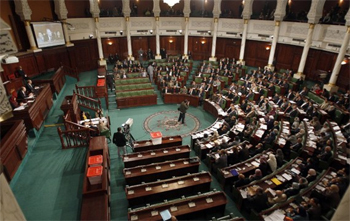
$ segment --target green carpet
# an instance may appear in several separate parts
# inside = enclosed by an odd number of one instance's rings
[[[25,216],[29,220],[78,220],[80,217],[80,211],[82,195],[82,186],[86,153],[86,148],[82,148],[62,150],[56,127],[47,127],[43,128],[39,138],[30,138],[28,150],[29,149],[28,153],[10,185]],[[162,100],[158,98],[158,105],[143,107],[123,109],[112,109],[103,111],[110,116],[111,122],[111,129],[113,133],[129,118],[133,118],[134,123],[131,129],[131,133],[136,140],[141,140],[150,139],[149,132],[145,130],[143,125],[147,117],[155,113],[160,112],[173,111],[177,109],[177,105],[169,105],[163,104]],[[111,216],[112,220],[127,220],[127,215],[128,207],[124,189],[125,185],[124,178],[122,174],[123,166],[121,159],[118,158],[117,149],[113,144],[109,144],[111,160]],[[66,85],[64,89],[54,102],[54,108],[50,113],[44,125],[50,125],[62,122],[62,113],[60,106],[65,96],[71,95],[75,87],[76,82],[74,78],[67,77]],[[187,112],[199,120],[198,129],[200,130],[210,126],[215,120],[211,115],[203,111],[201,107],[195,108],[191,106]],[[77,85],[94,85],[96,79],[97,71],[91,71],[80,74],[80,81]],[[231,199],[228,197],[225,215],[232,213],[237,216],[241,216]],[[211,188],[221,189],[214,176]],[[188,136],[183,138],[183,145],[190,144],[190,137]],[[208,170],[203,162],[200,167],[200,170]],[[191,126],[190,118],[186,118],[186,123]],[[183,130],[187,133],[185,128],[180,128],[179,135]],[[114,93],[110,92],[111,100]],[[191,156],[195,155],[192,150]],[[164,128],[164,133],[168,133]],[[129,148],[127,152],[132,152]]]

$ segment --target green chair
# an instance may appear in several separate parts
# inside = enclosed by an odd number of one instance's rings
[[[109,144],[111,141],[111,133],[109,129],[105,130],[100,132],[100,136],[105,136],[107,139]]]

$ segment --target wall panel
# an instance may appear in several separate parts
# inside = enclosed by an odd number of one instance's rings
[[[191,51],[192,55],[192,59],[197,60],[208,60],[211,55],[212,40],[211,36],[210,38],[206,37],[207,38],[201,37],[189,37],[188,50]],[[204,45],[203,43],[204,41]]]

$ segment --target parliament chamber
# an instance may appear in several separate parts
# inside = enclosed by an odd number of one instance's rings
[[[4,0],[0,2],[1,16],[1,111],[0,186],[9,187],[0,206],[4,208],[4,219],[26,220],[216,220],[349,220],[350,108],[350,2],[341,0],[95,0],[68,1],[62,0]],[[120,156],[121,147],[115,142],[115,134],[120,126],[126,139],[125,152]],[[186,116],[185,124],[169,115],[174,113]],[[155,141],[151,134],[158,130],[164,134]],[[180,108],[188,101],[185,112]]]

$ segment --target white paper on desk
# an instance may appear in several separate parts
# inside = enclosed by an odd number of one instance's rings
[[[255,161],[254,161],[250,163],[256,167],[259,167],[260,164]]]
[[[214,147],[209,143],[205,145],[206,147],[210,149],[210,148]]]
[[[263,124],[261,124],[260,127],[260,129],[267,130],[267,125]]]
[[[172,163],[171,162],[170,167],[175,167],[175,165],[176,164]]]
[[[274,198],[276,195],[276,194],[275,190],[271,189],[272,188],[267,188],[267,189]]]
[[[16,108],[13,110],[16,111],[24,110],[26,108],[24,106],[20,106]]]
[[[285,145],[286,144],[286,140],[282,138],[281,137],[278,141],[278,144],[281,145]]]
[[[36,100],[30,100],[28,101],[26,102],[28,103],[32,103]]]
[[[141,172],[146,172],[148,170],[143,168],[142,167]]]
[[[246,199],[247,197],[247,191],[242,189],[241,188],[240,193],[243,199]]]
[[[175,206],[171,206],[170,209],[171,212],[177,211],[179,209]]]
[[[147,187],[146,186],[145,191],[151,191],[152,189],[152,187]]]
[[[322,192],[326,189],[325,188],[319,185],[316,185],[316,187],[314,187]]]
[[[332,130],[336,131],[340,130],[340,128],[338,125],[332,128],[334,129]]]
[[[190,208],[195,207],[197,205],[193,202],[189,202],[188,205]]]
[[[292,168],[291,171],[296,174],[300,174],[300,171],[294,168]]]
[[[282,175],[286,180],[290,181],[292,178],[292,176],[286,173],[282,174]]]
[[[269,215],[264,217],[264,221],[283,221],[285,217],[285,216],[282,210],[279,209],[274,211]]]
[[[130,175],[131,173],[131,171],[126,171],[125,173],[126,175]]]
[[[105,76],[98,75],[97,77],[100,78],[105,78]]]
[[[215,159],[219,159],[220,158],[219,154],[215,153],[217,154],[214,155]]]
[[[152,155],[152,156],[157,154],[155,152],[151,152],[150,155]]]
[[[342,155],[341,155],[337,155],[339,159],[346,160],[348,159],[344,156]]]
[[[154,216],[158,215],[158,211],[155,210],[151,212],[151,215]]]
[[[134,190],[129,190],[128,193],[130,195],[134,194]]]
[[[133,221],[138,220],[138,216],[136,215],[132,215],[131,217],[131,221]]]

